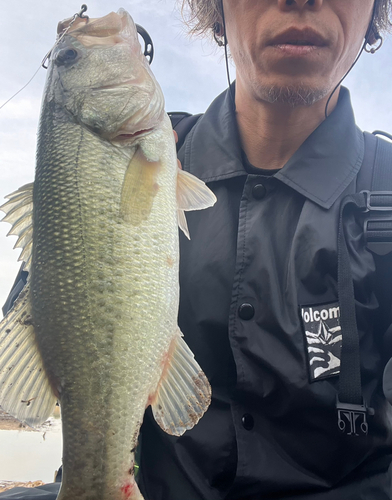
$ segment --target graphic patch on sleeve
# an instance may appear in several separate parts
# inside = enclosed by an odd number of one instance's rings
[[[301,312],[306,338],[306,343],[311,381],[335,375],[339,373],[340,369],[340,364],[342,340],[340,321],[340,311],[338,302],[330,304],[306,306],[301,306]]]

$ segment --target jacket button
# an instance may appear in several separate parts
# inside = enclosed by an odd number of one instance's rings
[[[252,319],[255,313],[255,309],[254,309],[253,305],[252,305],[248,303],[244,303],[239,306],[238,311],[239,317],[244,320],[248,320]]]
[[[241,420],[242,424],[245,429],[249,431],[253,429],[254,425],[254,420],[253,416],[247,413],[245,414],[244,414]]]
[[[262,184],[256,184],[253,188],[252,190],[252,194],[255,199],[260,200],[264,198],[267,192],[267,191],[264,185]]]

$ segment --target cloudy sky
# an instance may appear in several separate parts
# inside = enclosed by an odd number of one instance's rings
[[[170,111],[182,110],[195,113],[204,111],[214,97],[227,87],[227,83],[222,52],[209,42],[192,41],[187,38],[175,0],[124,0],[120,3],[106,0],[87,0],[88,14],[92,17],[100,17],[123,6],[129,12],[137,23],[145,27],[153,38],[155,49],[155,56],[152,68],[163,90],[166,100],[166,109]],[[0,0],[0,105],[25,84],[40,65],[41,60],[54,43],[58,21],[71,16],[80,9],[81,2],[66,0],[57,1],[49,0],[18,0],[14,2]],[[0,205],[5,195],[34,179],[36,134],[41,98],[45,77],[45,70],[41,69],[30,85],[0,111]],[[392,40],[385,40],[382,50],[371,56],[365,53],[345,83],[350,89],[358,124],[361,128],[371,131],[377,128],[392,132]],[[12,250],[16,237],[5,237],[10,225],[0,222],[0,306],[4,302],[19,267],[17,260],[20,250]]]

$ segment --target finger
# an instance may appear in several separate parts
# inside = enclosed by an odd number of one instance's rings
[[[175,139],[176,144],[178,141],[178,135],[176,131],[174,129],[173,132]]]

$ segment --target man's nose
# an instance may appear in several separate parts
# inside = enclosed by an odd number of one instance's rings
[[[312,8],[312,10],[316,10],[322,6],[323,2],[323,0],[278,0],[278,4],[281,9],[284,10],[298,9],[301,10],[305,8]]]

